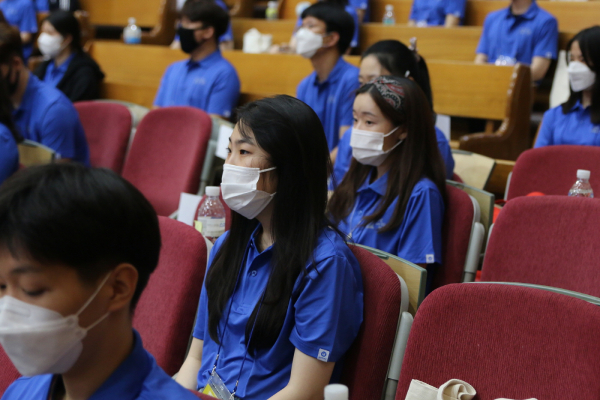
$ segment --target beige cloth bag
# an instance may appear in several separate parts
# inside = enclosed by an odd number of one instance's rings
[[[475,389],[470,385],[462,380],[454,379],[448,381],[442,385],[439,389],[420,381],[412,379],[411,383],[405,400],[471,400],[476,394]]]

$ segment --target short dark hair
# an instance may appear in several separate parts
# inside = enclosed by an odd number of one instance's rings
[[[302,19],[310,16],[322,21],[326,24],[326,33],[337,32],[340,36],[337,46],[340,54],[344,54],[350,45],[354,34],[354,21],[351,15],[346,12],[343,6],[325,1],[321,1],[314,4],[304,10],[301,16]]]
[[[18,29],[5,23],[0,23],[0,64],[7,64],[11,62],[14,56],[18,56],[23,59],[22,43],[20,33]]]
[[[230,21],[229,14],[212,0],[187,0],[181,11],[181,16],[186,17],[193,22],[202,22],[204,28],[213,27],[215,32],[215,41],[226,32]]]
[[[137,269],[139,278],[131,303],[133,310],[158,262],[161,240],[157,216],[151,205],[135,187],[109,169],[91,169],[75,163],[62,164],[52,164],[24,169],[7,179],[0,188],[0,247],[6,248],[14,257],[25,256],[42,263],[57,263],[75,269],[83,282],[90,283],[95,282],[121,263],[130,263]]]
[[[63,37],[70,36],[72,37],[71,48],[73,50],[81,50],[81,29],[78,21],[74,14],[68,11],[58,10],[52,13],[43,20],[50,23]]]

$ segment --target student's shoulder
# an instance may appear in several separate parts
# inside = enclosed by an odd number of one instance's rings
[[[196,400],[199,398],[180,385],[163,371],[158,365],[154,364],[149,374],[144,382],[143,386],[136,400],[170,400],[174,399],[183,400]]]
[[[58,89],[38,79],[36,76],[30,75],[31,83],[34,87],[35,94],[34,98],[34,102],[37,107],[50,111],[54,110],[58,106],[73,112],[76,112],[70,100]]]
[[[417,182],[414,187],[411,194],[411,199],[422,198],[429,198],[433,197],[441,199],[441,194],[437,186],[433,181],[428,178],[424,177]]]
[[[557,24],[557,20],[551,13],[540,7],[536,16],[535,17],[535,21],[541,25],[542,24],[552,23],[553,24]]]
[[[47,398],[52,379],[52,375],[38,375],[40,376],[28,377],[21,377],[14,381],[5,392],[1,400],[43,399]]]
[[[318,239],[317,242],[314,253],[314,261],[318,264],[329,259],[338,260],[343,260],[356,261],[356,260],[352,252],[344,238],[335,229],[328,227],[322,230]]]
[[[307,88],[315,81],[316,77],[316,72],[312,71],[309,75],[302,79],[298,85],[298,90]]]
[[[506,14],[508,12],[506,8],[490,12],[486,17],[484,23],[484,25],[493,23],[499,21],[503,20],[502,19]]]
[[[188,62],[188,60],[181,60],[172,63],[168,66],[165,72],[165,74],[167,74],[177,72],[185,69]]]

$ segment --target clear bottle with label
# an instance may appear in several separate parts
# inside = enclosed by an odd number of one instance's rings
[[[142,31],[140,27],[136,25],[136,18],[129,18],[128,25],[124,28],[123,35],[124,43],[129,44],[141,44]]]
[[[324,400],[349,400],[349,392],[348,388],[344,385],[340,384],[330,384],[325,387],[324,392]]]
[[[385,7],[385,11],[382,22],[385,25],[395,25],[396,22],[395,17],[393,5],[386,5]]]
[[[577,180],[574,184],[569,191],[568,195],[572,197],[585,197],[592,198],[594,197],[593,190],[589,182],[590,175],[590,171],[586,170],[577,170]]]
[[[205,237],[213,242],[225,232],[226,212],[219,198],[220,191],[220,187],[216,186],[208,186],[206,189],[206,197],[204,201],[199,204],[195,224],[195,228],[202,233]]]
[[[269,1],[268,4],[265,14],[267,20],[277,20],[278,18],[278,5],[277,1]]]

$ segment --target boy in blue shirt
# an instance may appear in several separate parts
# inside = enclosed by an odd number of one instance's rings
[[[222,117],[229,118],[238,101],[240,90],[240,83],[236,70],[221,54],[218,48],[218,38],[225,33],[229,22],[229,15],[219,6],[213,2],[187,1],[182,10],[181,25],[178,30],[182,50],[191,55],[190,59],[174,63],[168,67],[163,77],[154,103],[154,107],[179,106],[191,106],[199,108],[210,114]]]
[[[24,377],[18,379],[4,392],[3,400],[89,399],[193,400],[197,397],[179,385],[160,368],[151,354],[144,349],[140,336],[132,327],[131,317],[136,304],[158,262],[161,240],[157,216],[151,205],[137,189],[113,172],[105,169],[91,169],[75,164],[50,164],[45,166],[28,168],[6,181],[0,192],[0,343],[15,366]]]
[[[219,47],[222,51],[234,49],[233,34],[231,21],[230,21],[227,28],[226,32],[219,37]],[[221,0],[186,0],[189,1],[213,1],[229,14],[229,10],[226,4]],[[177,34],[171,46],[172,49],[181,49],[180,39]],[[186,1],[178,0],[177,3],[177,8],[180,12]]]
[[[476,53],[475,63],[481,64],[490,63],[498,65],[512,65],[518,62],[526,64],[531,66],[532,81],[536,82],[544,78],[552,60],[557,58],[558,34],[558,25],[556,19],[546,11],[540,8],[534,0],[512,0],[511,5],[507,8],[490,13],[485,19],[482,35]]]
[[[324,128],[329,148],[334,158],[337,151],[337,145],[341,136],[353,123],[352,108],[354,97],[354,92],[358,87],[358,68],[344,61],[342,56],[348,48],[352,39],[354,28],[354,22],[351,16],[340,6],[326,2],[318,2],[305,10],[302,14],[302,26],[296,34],[296,52],[306,58],[311,60],[314,72],[300,82],[297,89],[297,98],[309,105],[319,117]]]
[[[466,0],[414,0],[412,6],[408,25],[413,26],[425,27],[428,26],[443,26],[448,27],[459,26],[465,14]]]
[[[32,42],[34,36],[38,31],[36,12],[34,4],[31,0],[0,0],[0,8],[6,19],[9,24],[19,29],[23,47],[23,51],[22,49],[24,59],[27,60],[31,55],[33,48]]]
[[[56,151],[62,159],[75,161],[89,166],[89,151],[86,137],[77,112],[67,97],[59,90],[41,81],[28,70],[24,63],[21,47],[21,39],[17,30],[5,24],[0,24],[0,69],[2,77],[6,82],[13,107],[13,120],[23,138],[40,143]]]

